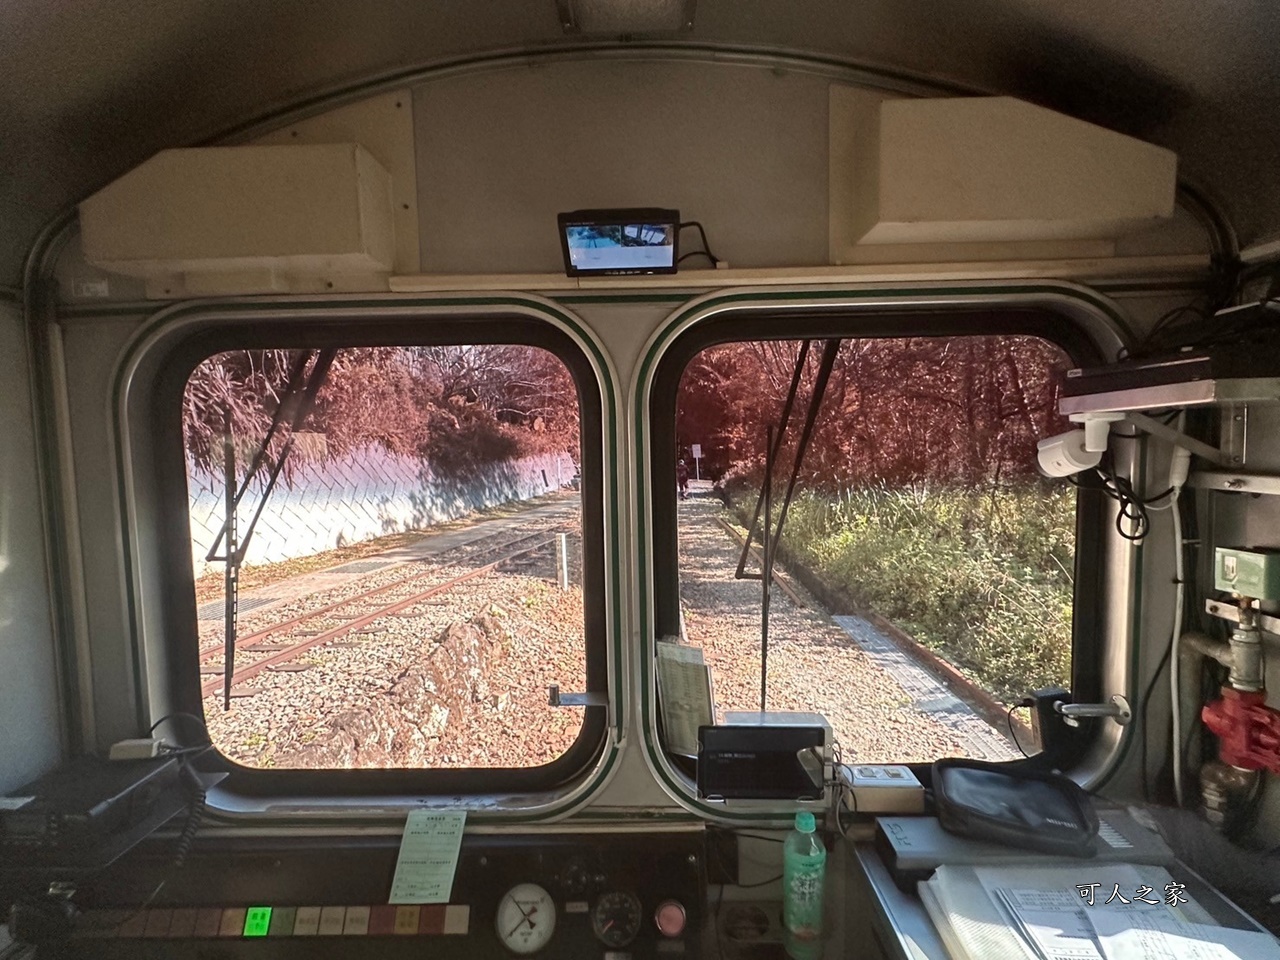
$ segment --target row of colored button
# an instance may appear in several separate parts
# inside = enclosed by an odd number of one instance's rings
[[[86,912],[77,923],[78,936],[97,937],[178,939],[195,938],[238,938],[306,936],[374,936],[465,935],[469,932],[470,907],[466,905],[363,905],[353,906],[162,908],[135,910],[95,910]]]

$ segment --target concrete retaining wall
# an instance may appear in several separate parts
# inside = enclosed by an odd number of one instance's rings
[[[288,479],[282,477],[259,518],[244,562],[251,564],[278,562],[389,534],[419,529],[460,517],[469,512],[507,502],[532,498],[567,485],[576,468],[568,454],[538,456],[493,465],[481,475],[461,483],[434,476],[423,460],[390,454],[381,447],[369,447],[333,460],[297,463]],[[193,568],[198,577],[206,567],[205,557],[225,518],[223,478],[189,466],[188,477]],[[238,518],[242,535],[250,521],[263,485],[259,483],[244,497]]]

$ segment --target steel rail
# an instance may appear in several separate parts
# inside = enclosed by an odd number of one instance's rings
[[[260,641],[284,630],[295,626],[313,618],[322,616],[340,607],[401,587],[411,584],[413,580],[431,575],[429,571],[407,577],[328,604],[315,610],[305,612],[287,620],[274,624],[254,633],[238,638],[238,644],[242,646]],[[200,663],[214,658],[223,648],[222,643],[215,643],[200,650]],[[549,538],[511,555],[504,555],[504,559],[520,555],[524,552],[544,546],[553,541]],[[501,546],[505,547],[539,535],[534,534],[518,538]]]
[[[465,582],[491,572],[502,564],[538,549],[554,541],[549,538],[542,542],[519,550],[392,604],[380,608],[346,623],[294,644],[238,670],[233,674],[232,685],[251,678],[270,666],[286,662],[309,649],[341,637],[352,631],[365,626],[382,617],[391,615],[433,596],[437,595]],[[218,690],[222,682],[220,678],[201,684],[201,698],[205,697]]]
[[[809,606],[793,586],[788,583],[789,575],[777,571],[773,573],[774,581],[798,608],[805,609]],[[715,519],[723,529],[735,538],[740,547],[750,546],[750,555],[760,561],[763,567],[764,559],[760,548],[748,542],[744,536],[730,524],[721,517]]]

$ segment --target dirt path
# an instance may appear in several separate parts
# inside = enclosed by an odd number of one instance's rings
[[[947,755],[1006,759],[1017,755],[1008,741],[942,687],[912,669],[915,665],[893,662],[883,654],[873,628],[864,622],[841,625],[801,589],[806,606],[801,610],[776,586],[771,595],[767,709],[820,712],[832,725],[845,759],[863,762],[928,762]],[[761,581],[734,579],[739,548],[716,520],[727,515],[718,499],[700,492],[679,504],[682,605],[688,641],[701,645],[713,672],[714,694],[721,717],[726,710],[759,710]]]

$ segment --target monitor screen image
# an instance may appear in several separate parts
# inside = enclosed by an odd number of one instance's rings
[[[571,276],[597,274],[608,275],[674,273],[677,267],[678,215],[675,211],[646,210],[580,211],[560,216],[561,239],[567,273]]]

